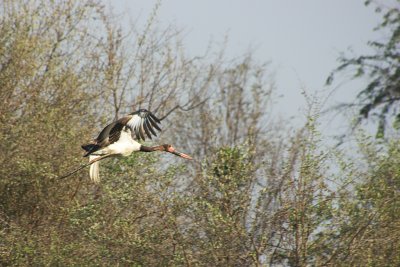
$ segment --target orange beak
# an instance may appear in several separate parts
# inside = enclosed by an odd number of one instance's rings
[[[194,159],[188,155],[177,151],[172,147],[171,146],[168,150],[168,152],[183,158],[190,160]]]

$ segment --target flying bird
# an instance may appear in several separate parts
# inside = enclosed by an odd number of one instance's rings
[[[169,144],[166,144],[154,146],[146,146],[139,143],[141,140],[145,141],[146,135],[150,140],[153,136],[157,136],[156,131],[161,131],[160,125],[161,121],[152,113],[145,109],[140,109],[107,125],[99,134],[97,138],[88,143],[81,146],[85,151],[84,157],[89,157],[89,163],[82,166],[70,173],[59,178],[64,178],[72,174],[89,165],[90,165],[90,170],[89,172],[91,180],[96,183],[100,183],[99,170],[99,161],[107,157],[120,156],[128,156],[135,152],[145,152],[164,151],[186,159],[192,159],[189,155],[176,151],[174,147]]]

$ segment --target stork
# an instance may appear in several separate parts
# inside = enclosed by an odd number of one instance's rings
[[[125,157],[130,155],[134,152],[145,152],[164,151],[186,159],[192,159],[189,155],[176,151],[174,147],[169,144],[166,144],[154,146],[146,146],[139,143],[142,139],[144,142],[147,134],[148,139],[152,139],[152,136],[157,136],[156,131],[161,131],[159,124],[162,122],[152,113],[145,109],[140,109],[107,125],[99,134],[97,138],[88,143],[81,146],[85,151],[84,157],[89,157],[89,163],[82,166],[70,173],[60,178],[64,178],[72,174],[89,165],[90,165],[90,170],[89,172],[91,180],[95,183],[100,183],[99,170],[99,161],[105,158],[110,157],[123,156]]]

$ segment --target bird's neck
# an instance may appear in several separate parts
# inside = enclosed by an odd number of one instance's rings
[[[165,150],[163,145],[155,146],[152,147],[148,146],[141,145],[140,147],[140,151],[145,152],[161,151],[164,151]]]

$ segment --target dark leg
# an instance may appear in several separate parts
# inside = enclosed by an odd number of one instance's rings
[[[108,154],[110,155],[105,155],[98,158],[94,159],[88,163],[82,165],[73,171],[65,175],[59,177],[59,179],[63,179],[72,175],[73,174],[74,174],[80,170],[86,167],[91,165],[93,163],[101,160],[111,156],[115,156],[112,154]]]

